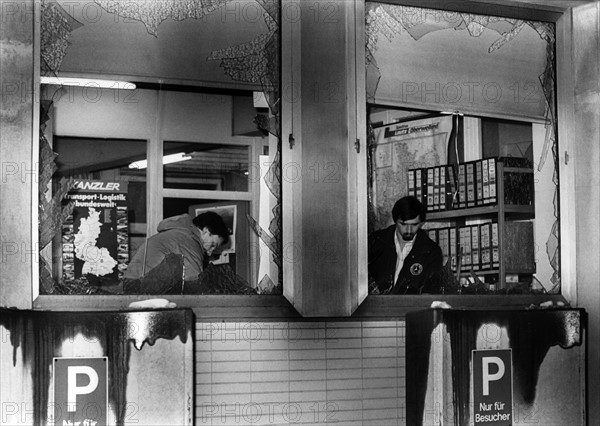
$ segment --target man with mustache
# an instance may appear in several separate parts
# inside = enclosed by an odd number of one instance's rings
[[[369,236],[368,247],[368,270],[372,293],[379,294],[407,294],[440,293],[442,285],[441,279],[442,259],[442,252],[439,246],[429,238],[426,232],[421,229],[426,220],[426,208],[416,197],[406,196],[397,201],[392,210],[392,216],[394,224],[385,229],[376,231]]]

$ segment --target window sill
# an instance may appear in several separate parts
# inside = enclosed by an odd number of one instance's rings
[[[238,295],[214,295],[192,296],[170,295],[143,296],[139,295],[92,296],[86,295],[43,295],[34,300],[34,310],[80,311],[101,311],[128,310],[128,305],[132,302],[154,298],[165,298],[177,304],[177,308],[192,308],[198,321],[241,321],[324,320],[349,321],[374,320],[403,320],[407,312],[429,308],[434,301],[445,301],[456,309],[488,309],[502,310],[525,309],[531,306],[550,301],[557,303],[561,302],[568,306],[566,300],[560,295],[419,295],[403,296],[387,295],[383,296],[371,295],[365,300],[352,316],[344,318],[302,318],[290,302],[282,296]]]

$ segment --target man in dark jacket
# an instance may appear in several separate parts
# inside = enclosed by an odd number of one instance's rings
[[[426,208],[417,198],[410,196],[402,198],[396,202],[392,210],[394,225],[382,230],[375,231],[369,236],[368,247],[368,269],[372,292],[380,294],[407,294],[440,293],[443,285],[442,280],[442,253],[440,247],[428,237],[426,233],[421,228],[426,220]]]

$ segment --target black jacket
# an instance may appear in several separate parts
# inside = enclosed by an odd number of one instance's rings
[[[393,225],[385,229],[373,232],[369,237],[368,256],[368,264],[369,280],[374,283],[380,294],[406,294],[441,293],[442,284],[442,253],[440,247],[428,237],[426,233],[422,230],[417,231],[413,248],[407,256],[394,287],[393,282],[397,257],[394,237],[396,226]]]

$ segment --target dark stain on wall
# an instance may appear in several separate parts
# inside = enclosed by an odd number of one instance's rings
[[[52,358],[58,356],[63,342],[72,341],[80,334],[87,342],[101,345],[103,352],[102,356],[108,357],[108,371],[109,403],[115,412],[118,425],[123,425],[127,403],[126,394],[131,348],[132,344],[137,350],[141,350],[146,343],[151,346],[160,338],[172,340],[177,337],[185,344],[193,323],[191,310],[185,309],[168,310],[162,309],[147,311],[110,311],[82,312],[32,311],[0,308],[0,324],[10,332],[10,342],[13,348],[13,366],[16,366],[18,349],[21,348],[24,366],[30,371],[33,382],[33,424],[44,424],[48,418],[48,390],[50,386]]]
[[[505,328],[512,353],[513,365],[513,391],[524,403],[533,405],[535,401],[537,384],[540,368],[550,347],[559,345],[563,348],[569,348],[583,343],[581,337],[584,311],[580,309],[520,310],[489,311],[477,310],[431,309],[424,311],[412,312],[406,315],[406,363],[407,367],[406,380],[407,424],[423,424],[429,367],[429,359],[432,339],[449,339],[451,350],[454,418],[455,424],[469,424],[470,382],[470,363],[472,350],[477,349],[477,333],[483,325],[491,328],[488,337],[489,343],[500,343],[498,332]],[[434,335],[436,327],[441,324],[446,324],[447,336],[441,333]],[[444,416],[448,415],[448,407],[440,407]]]

